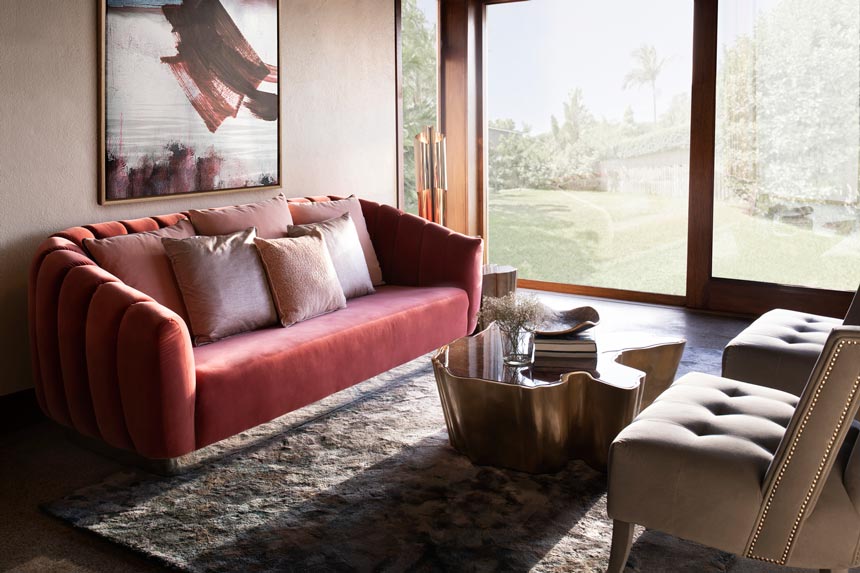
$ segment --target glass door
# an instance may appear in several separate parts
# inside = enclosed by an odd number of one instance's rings
[[[684,296],[686,280],[693,16],[693,0],[533,0],[529,2],[489,5],[486,9],[486,99],[488,170],[488,249],[490,262],[517,266],[519,277],[548,283]]]
[[[860,5],[857,0],[720,0],[718,22],[718,66],[716,88],[716,116],[713,257],[713,277],[837,290],[855,290],[860,282],[860,205],[857,200],[860,151]]]
[[[401,0],[401,51],[402,73],[401,82],[402,114],[401,148],[403,171],[403,210],[414,214],[418,213],[414,148],[414,137],[427,126],[437,126],[437,65],[438,61],[437,36],[438,4],[436,0]]]

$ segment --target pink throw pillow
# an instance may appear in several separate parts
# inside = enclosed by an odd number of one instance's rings
[[[286,198],[281,194],[271,199],[259,202],[235,206],[202,210],[189,210],[189,216],[198,234],[206,236],[223,235],[234,233],[253,227],[257,229],[257,236],[264,238],[280,238],[285,237],[288,226],[293,224],[289,205]]]
[[[253,228],[231,234],[214,236],[199,236],[183,239],[163,239],[163,244],[170,261],[189,316],[189,322],[195,345],[207,344],[232,335],[261,328],[275,324],[277,320],[276,312],[269,290],[264,269],[254,243],[256,234]]]
[[[101,239],[84,239],[83,244],[94,260],[103,268],[128,285],[142,292],[173,311],[188,322],[187,314],[169,259],[161,242],[161,238],[173,238],[180,239],[195,236],[194,227],[186,218],[173,225],[158,230],[117,236]]]
[[[305,203],[294,202],[288,204],[292,214],[293,224],[300,225],[320,222],[336,218],[348,212],[356,229],[371,279],[374,286],[384,284],[381,268],[368,232],[366,222],[358,198],[353,195],[346,199]]]

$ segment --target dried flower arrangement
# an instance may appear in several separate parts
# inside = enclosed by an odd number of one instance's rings
[[[478,316],[480,322],[485,325],[495,321],[501,330],[511,332],[532,331],[547,318],[547,309],[535,296],[512,293],[502,297],[483,297],[481,310]]]

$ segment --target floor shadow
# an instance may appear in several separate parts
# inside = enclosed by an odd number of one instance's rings
[[[50,515],[67,521],[78,527],[88,527],[89,516],[107,514],[120,508],[131,508],[145,504],[151,499],[164,496],[172,490],[211,487],[211,476],[226,467],[239,466],[246,458],[259,456],[283,443],[285,434],[322,420],[329,416],[371,400],[379,394],[392,391],[420,376],[431,376],[432,372],[428,357],[426,364],[414,361],[339,392],[315,403],[205,448],[200,455],[201,460],[179,475],[165,476],[152,473],[136,466],[123,464],[123,469],[90,486],[78,489],[62,498],[39,504],[40,509]],[[115,464],[123,462],[107,457],[106,460]],[[81,449],[99,455],[85,448]]]
[[[559,543],[605,493],[605,476],[576,461],[557,474],[535,476],[512,471],[474,465],[447,445],[447,433],[443,431],[428,437],[364,471],[298,503],[291,501],[289,492],[284,491],[282,510],[274,515],[265,510],[244,518],[260,522],[197,555],[187,564],[191,570],[241,570],[245,571],[286,570],[434,571],[467,569],[476,571],[529,570]],[[229,500],[230,504],[251,502],[254,494]]]
[[[167,479],[122,473],[48,505],[47,510],[78,526],[175,567],[193,570],[434,570],[468,568],[474,570],[525,570],[541,560],[603,496],[605,477],[576,461],[557,474],[538,476],[474,465],[449,446],[431,372],[423,368],[404,373],[378,392],[365,392],[356,400],[293,427],[249,439],[247,448],[182,476]]]

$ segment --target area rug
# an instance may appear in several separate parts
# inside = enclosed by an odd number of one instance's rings
[[[50,514],[177,569],[188,571],[604,571],[611,539],[611,524],[605,513],[605,476],[580,462],[572,462],[560,473],[538,476],[489,467],[475,466],[449,446],[443,416],[429,360],[426,356],[306,408],[217,445],[224,453],[183,475],[166,478],[131,469],[43,506]],[[760,572],[777,570],[656,532],[639,530],[629,561],[630,571]],[[684,370],[696,365],[687,360]]]

